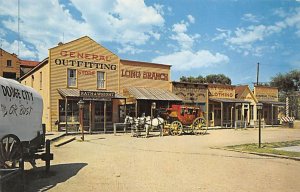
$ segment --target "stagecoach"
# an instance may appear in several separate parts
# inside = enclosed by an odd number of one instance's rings
[[[50,162],[53,158],[53,154],[50,153],[50,141],[45,142],[45,128],[42,124],[43,101],[41,95],[31,88],[20,84],[17,81],[0,77],[0,169],[10,169],[18,167],[20,158],[28,162],[30,162],[34,167],[36,159],[43,159],[46,163],[46,170],[48,170],[50,166]]]
[[[169,134],[174,135],[180,135],[183,133],[193,133],[196,135],[201,134],[205,134],[207,131],[206,120],[205,122],[204,113],[200,107],[189,106],[181,105],[172,105],[171,107],[166,109],[166,110],[162,115],[162,116],[165,120],[164,130]]]

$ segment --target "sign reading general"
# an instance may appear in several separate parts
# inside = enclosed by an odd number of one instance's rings
[[[75,67],[80,67],[91,68],[109,70],[117,70],[117,65],[115,64],[106,63],[111,61],[111,56],[105,56],[96,54],[86,53],[76,52],[72,51],[62,50],[60,53],[60,58],[55,59],[54,61],[56,65],[70,66]],[[73,58],[71,59],[65,59],[67,58]]]

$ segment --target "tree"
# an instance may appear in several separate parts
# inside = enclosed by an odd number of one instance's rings
[[[215,83],[231,85],[231,79],[223,74],[213,74],[209,75],[206,75],[208,76],[204,77],[200,75],[198,77],[194,77],[192,76],[186,77],[184,76],[180,77],[180,82],[184,82],[199,83]]]
[[[295,118],[299,118],[300,113],[299,108],[299,93],[296,93],[300,91],[300,71],[298,70],[293,70],[285,74],[280,73],[273,77],[271,79],[270,85],[273,86],[278,87],[279,93],[279,97],[280,101],[285,101],[286,97],[289,97],[290,109],[291,115],[297,117]]]
[[[231,79],[223,74],[210,74],[212,75],[207,75],[206,78],[206,82],[209,83],[217,83],[222,84],[231,85]]]
[[[271,79],[270,85],[278,88],[280,92],[284,92],[286,94],[296,91],[299,91],[300,89],[300,71],[298,70],[294,70],[284,74],[280,73],[273,77]]]

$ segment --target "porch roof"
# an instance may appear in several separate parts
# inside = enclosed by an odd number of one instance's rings
[[[252,102],[248,101],[240,99],[236,99],[222,98],[209,98],[210,101],[220,102],[227,103],[250,103]]]
[[[154,88],[136,87],[128,87],[126,88],[130,95],[137,99],[138,100],[148,100],[165,101],[182,101],[182,99],[173,93],[169,91],[164,89]]]
[[[72,89],[64,89],[60,88],[59,90],[58,88],[58,92],[64,97],[81,97],[80,95],[80,91],[96,92],[99,93],[114,93],[114,95],[115,95],[113,99],[125,99],[125,97],[112,91],[102,90],[88,90]]]
[[[259,101],[259,103],[271,105],[280,106],[284,106],[287,104],[285,102],[273,101]]]

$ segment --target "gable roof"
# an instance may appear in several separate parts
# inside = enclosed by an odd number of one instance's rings
[[[20,64],[21,66],[30,67],[34,67],[38,65],[40,63],[37,61],[24,60],[20,60]]]
[[[248,91],[255,102],[258,103],[258,101],[256,97],[255,97],[253,93],[250,89],[248,85],[239,85],[241,86],[236,86],[235,89],[236,93],[236,97],[237,99],[241,99],[242,96],[245,91]]]
[[[23,80],[24,79],[33,73],[37,70],[44,66],[44,65],[48,64],[48,60],[49,58],[48,57],[46,58],[33,68],[27,73],[20,78],[20,80]]]

